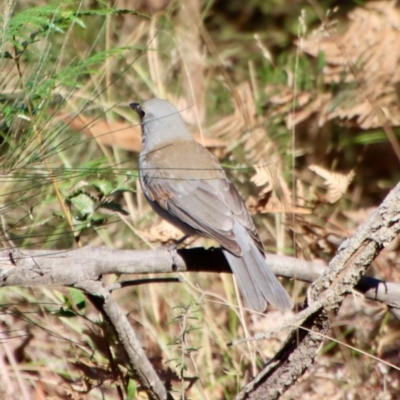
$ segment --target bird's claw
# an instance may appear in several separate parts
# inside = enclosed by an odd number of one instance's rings
[[[166,250],[170,253],[172,260],[172,269],[175,273],[176,270],[177,272],[178,262],[177,243],[173,243],[173,244],[166,246]]]

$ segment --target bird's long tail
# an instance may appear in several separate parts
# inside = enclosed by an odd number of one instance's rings
[[[243,251],[243,255],[239,257],[230,253],[226,250],[222,250],[235,276],[244,300],[245,306],[250,309],[259,312],[265,311],[267,302],[280,309],[291,309],[293,305],[291,299],[274,274],[268,265],[264,257],[254,243],[249,235],[242,226],[234,229],[236,238]]]

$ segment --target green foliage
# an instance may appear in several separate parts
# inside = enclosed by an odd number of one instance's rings
[[[135,381],[131,379],[130,379],[128,384],[128,388],[127,393],[126,400],[132,400],[136,399],[137,390],[137,386]]]
[[[7,28],[2,42],[12,44],[16,50],[16,56],[19,56],[30,45],[42,39],[47,39],[49,35],[56,34],[66,34],[66,29],[75,24],[83,28],[87,28],[81,17],[84,17],[122,15],[126,14],[139,15],[143,17],[148,17],[133,10],[123,9],[114,9],[110,7],[104,2],[98,2],[105,7],[100,9],[80,11],[82,10],[76,10],[76,1],[63,1],[41,6],[29,7],[22,11],[13,15],[11,19],[7,21]],[[2,56],[6,58],[14,58],[7,50]],[[0,15],[0,24],[3,25],[5,21],[5,17]]]
[[[112,182],[103,179],[99,179],[89,183],[85,183],[71,193],[65,200],[71,211],[73,216],[74,230],[79,237],[86,229],[93,227],[98,227],[103,225],[107,222],[106,218],[97,216],[98,212],[107,211],[124,215],[128,215],[128,212],[124,210],[122,206],[118,201],[112,200],[110,196],[127,192],[132,192],[132,189],[119,187],[114,188]]]
[[[190,339],[190,334],[194,331],[201,329],[199,325],[193,325],[194,322],[198,324],[198,317],[194,316],[195,313],[199,313],[201,311],[197,303],[189,306],[178,306],[174,308],[175,313],[176,313],[172,324],[179,324],[180,332],[170,345],[177,346],[182,355],[177,359],[172,359],[167,361],[175,361],[175,367],[181,371],[182,377],[187,369],[186,364],[186,358],[191,356],[198,351],[200,347],[189,345]]]
[[[157,93],[184,98],[186,68],[176,36],[181,27],[177,17],[182,7],[181,2],[171,2],[167,9],[156,13],[150,24],[143,25],[149,18],[133,10],[112,9],[107,2],[88,2],[57,1],[43,6],[26,6],[22,1],[17,12],[0,15],[0,24],[3,28],[0,46],[0,162],[2,166],[1,230],[3,246],[67,251],[76,245],[76,238],[87,244],[134,248],[144,245],[118,218],[128,214],[123,203],[127,197],[137,215],[131,219],[138,235],[148,214],[135,192],[137,176],[137,156],[96,142],[90,131],[97,123],[130,120],[125,105],[131,97],[139,100]],[[207,58],[204,62],[204,92],[207,115],[206,125],[212,127],[236,110],[235,91],[241,83],[250,81],[257,108],[257,126],[247,131],[243,127],[223,150],[215,149],[223,164],[230,166],[229,175],[243,193],[263,192],[249,181],[254,172],[245,142],[259,126],[265,129],[265,135],[251,150],[272,144],[266,157],[282,161],[284,182],[292,189],[291,181],[299,181],[305,188],[304,212],[312,212],[299,222],[301,215],[297,215],[294,227],[288,217],[283,223],[284,227],[275,233],[270,214],[261,216],[262,237],[268,247],[276,247],[269,237],[283,238],[285,228],[297,237],[307,237],[318,228],[322,232],[309,246],[317,246],[329,236],[339,237],[349,230],[350,222],[342,223],[341,207],[308,208],[307,187],[314,185],[299,167],[295,172],[289,166],[308,155],[312,157],[321,150],[324,161],[335,163],[355,162],[364,155],[353,150],[378,143],[387,144],[387,136],[379,130],[348,132],[335,123],[330,137],[326,132],[315,139],[310,133],[313,128],[309,123],[293,137],[284,120],[294,107],[290,101],[277,113],[268,114],[273,106],[266,93],[278,94],[284,89],[303,91],[318,95],[330,90],[335,94],[330,110],[354,102],[356,85],[343,80],[330,86],[323,83],[326,56],[321,52],[315,59],[295,51],[302,2],[277,0],[270,2],[251,1],[245,4],[236,2],[208,2],[202,10],[204,35],[199,36]],[[184,392],[187,375],[201,376],[202,384],[187,395],[194,399],[212,395],[217,388],[219,398],[232,398],[242,385],[257,357],[252,346],[239,346],[226,349],[225,343],[249,330],[260,330],[260,320],[243,320],[236,309],[201,301],[173,308],[177,304],[187,304],[188,291],[172,290],[143,297],[141,304],[133,297],[115,295],[137,325],[143,327],[142,339],[147,352],[162,350],[161,373],[174,369],[172,384],[174,391],[176,374]],[[137,398],[137,386],[120,351],[118,340],[93,310],[81,292],[74,289],[30,291],[18,288],[1,291],[2,309],[6,310],[6,301],[17,301],[9,307],[14,314],[4,312],[4,325],[11,315],[17,315],[10,325],[22,322],[39,337],[44,332],[58,341],[45,349],[51,362],[40,361],[41,365],[67,363],[56,372],[65,379],[71,389],[83,383],[88,399],[97,388],[105,389],[102,397],[115,398],[106,391],[114,385],[120,384],[118,397]],[[139,18],[123,31],[118,28],[124,16]],[[255,42],[255,32],[272,56],[269,61]],[[306,11],[307,28],[317,23],[316,14]],[[328,343],[323,351],[340,356],[336,345]],[[332,234],[324,228],[330,220],[340,228]],[[79,128],[67,124],[65,114],[74,122],[85,116]],[[203,279],[196,276],[196,290],[208,288],[210,283],[197,285]],[[294,138],[299,157],[288,150]],[[283,242],[280,248],[297,254],[296,250]],[[313,220],[319,212],[323,222],[319,225]],[[380,187],[389,187],[393,182],[388,179],[384,185],[379,181]],[[333,4],[333,0],[318,2],[325,6]],[[77,360],[89,368],[79,370]],[[319,151],[319,144],[325,140],[327,145]],[[328,158],[328,151],[335,154],[333,160]],[[230,126],[236,129],[235,120]]]
[[[31,7],[13,15],[8,22],[3,42],[12,44],[17,49],[16,56],[20,55],[28,46],[49,35],[56,33],[60,34],[65,32],[65,30],[72,22],[84,27],[84,25],[80,19],[76,17],[75,13],[70,10],[66,9],[67,2],[59,4],[55,3],[44,6],[36,7]],[[0,23],[4,24],[4,16],[0,16]],[[9,53],[4,53],[9,57],[14,57]]]
[[[107,166],[108,162],[98,154],[93,158],[75,158],[80,154],[96,154],[93,140],[84,139],[81,132],[71,132],[63,122],[57,120],[57,116],[65,112],[72,95],[92,77],[101,82],[99,72],[106,61],[112,58],[114,63],[127,51],[136,51],[131,47],[115,47],[98,51],[93,48],[85,56],[66,61],[62,59],[63,53],[58,51],[57,59],[53,59],[48,50],[57,47],[67,31],[74,32],[75,27],[86,29],[89,18],[129,14],[140,15],[134,11],[113,9],[102,3],[102,7],[94,10],[77,9],[76,2],[65,1],[42,6],[26,8],[7,17],[1,15],[0,23],[7,24],[2,43],[3,52],[0,67],[2,71],[13,71],[13,78],[20,89],[0,96],[0,158],[8,187],[3,196],[6,206],[3,211],[7,216],[11,236],[19,246],[36,245],[42,241],[49,243],[57,241],[60,246],[65,246],[64,239],[73,240],[66,225],[67,221],[64,211],[58,211],[48,205],[58,201],[55,197],[54,186],[58,185],[65,196],[65,204],[71,208],[74,234],[79,237],[90,228],[102,226],[109,221],[102,213],[127,214],[120,203],[119,198],[123,193],[131,191],[136,178],[126,179],[124,170]],[[92,96],[90,102],[83,102],[77,111],[77,115],[92,105],[102,94],[101,90]],[[4,73],[0,77],[0,84],[7,85],[11,78]],[[117,175],[119,169],[123,174]],[[104,178],[99,179],[100,173]],[[82,186],[81,181],[87,182]]]
[[[58,310],[52,311],[52,315],[65,318],[73,318],[79,316],[84,316],[86,308],[86,299],[81,291],[73,288],[69,289],[69,296],[63,294],[59,292],[55,292],[57,296],[61,303]],[[78,323],[68,323],[76,329],[81,330],[80,328],[76,328],[77,324]]]

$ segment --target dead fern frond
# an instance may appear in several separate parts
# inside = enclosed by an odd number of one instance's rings
[[[364,7],[354,9],[348,16],[350,20],[347,31],[342,34],[335,32],[335,37],[340,42],[340,46],[322,28],[316,31],[302,43],[302,49],[307,53],[315,57],[323,52],[326,64],[323,70],[323,79],[326,84],[351,84],[355,83],[360,87],[360,79],[364,82],[365,90],[359,91],[354,88],[342,90],[337,94],[332,94],[331,100],[325,99],[325,105],[320,108],[320,116],[323,121],[339,118],[346,124],[366,129],[382,126],[382,121],[373,108],[369,97],[379,99],[379,106],[391,126],[400,126],[400,108],[396,88],[400,81],[400,54],[392,49],[400,42],[400,11],[394,2],[388,1],[370,2]],[[357,76],[353,75],[356,69]]]
[[[347,191],[348,187],[355,175],[354,171],[351,171],[346,175],[337,172],[333,172],[326,170],[326,169],[316,165],[310,165],[309,169],[314,172],[318,175],[325,179],[325,184],[328,188],[327,192],[324,198],[327,201],[332,204],[336,202],[343,197],[343,196]]]

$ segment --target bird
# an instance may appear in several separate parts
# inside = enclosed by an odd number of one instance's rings
[[[221,247],[224,255],[237,281],[246,309],[257,312],[264,312],[268,303],[282,310],[292,309],[292,301],[287,293],[268,265],[266,259],[263,245],[253,221],[238,191],[228,178],[217,159],[204,147],[195,141],[177,109],[168,101],[158,98],[152,98],[141,103],[128,104],[140,116],[142,135],[142,147],[139,159],[139,177],[142,190],[146,199],[157,214],[182,231],[185,236],[198,235],[215,240]]]

